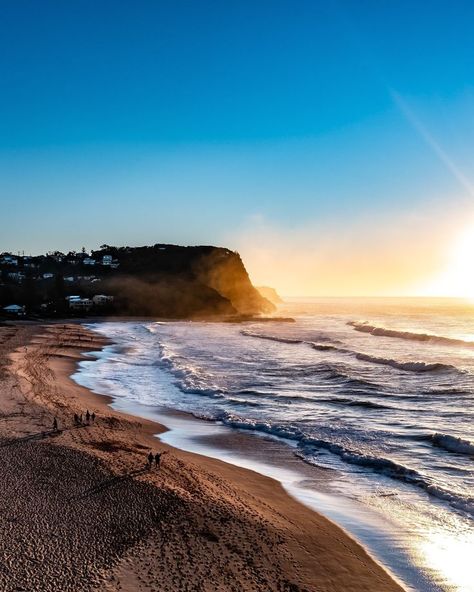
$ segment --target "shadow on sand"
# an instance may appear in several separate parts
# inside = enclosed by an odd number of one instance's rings
[[[11,438],[3,440],[0,440],[0,448],[35,440],[40,440],[45,438],[49,438],[58,436],[66,431],[88,427],[87,425],[78,425],[76,426],[59,429],[46,430],[39,432],[20,437]]]
[[[84,492],[77,496],[72,497],[69,501],[81,500],[103,491],[113,486],[125,481],[132,480],[137,476],[148,473],[150,469],[146,465],[145,467],[128,472],[124,474],[115,476],[102,482],[95,486],[84,491]]]

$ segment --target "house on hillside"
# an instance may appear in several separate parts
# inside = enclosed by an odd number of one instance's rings
[[[7,315],[18,316],[24,316],[25,314],[25,307],[20,305],[13,304],[4,307],[3,310]]]
[[[102,258],[102,265],[107,266],[108,266],[112,265],[113,261],[113,257],[110,255],[104,255]]]
[[[92,300],[88,298],[83,298],[75,296],[65,298],[69,301],[69,308],[72,310],[79,310],[88,311],[92,308],[93,304]]]
[[[104,306],[113,302],[114,298],[113,296],[107,295],[94,295],[92,299],[94,305],[99,306]]]
[[[25,274],[21,272],[9,272],[8,275],[9,278],[14,281],[19,282],[23,282],[21,281],[25,278]]]
[[[96,260],[92,258],[88,257],[87,257],[83,259],[83,264],[86,265],[90,265],[92,266],[96,264]]]
[[[6,254],[2,256],[0,260],[0,264],[11,265],[17,266],[18,264],[18,258],[11,256],[13,255]]]

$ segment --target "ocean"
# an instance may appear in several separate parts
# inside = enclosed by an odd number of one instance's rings
[[[469,561],[474,554],[474,303],[451,299],[354,299],[292,299],[279,307],[278,315],[292,317],[294,322],[248,322],[240,324],[211,322],[106,322],[93,324],[89,327],[114,341],[91,361],[83,361],[74,379],[97,392],[112,395],[120,406],[149,415],[154,408],[180,411],[213,425],[248,435],[258,446],[263,437],[278,441],[282,448],[305,467],[306,481],[301,488],[321,490],[326,501],[318,508],[354,534],[409,590],[473,592],[474,574]],[[364,508],[371,524],[365,531],[347,517],[357,507]],[[307,484],[308,467],[314,467],[315,477]],[[371,532],[378,528],[385,536],[371,539]]]

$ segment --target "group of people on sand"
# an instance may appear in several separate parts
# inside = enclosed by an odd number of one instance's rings
[[[89,425],[95,421],[96,417],[95,412],[91,412],[87,409],[85,414],[80,414],[74,413],[74,425]],[[58,419],[54,416],[53,423],[53,431],[59,431]]]
[[[152,469],[153,465],[154,462],[157,469],[161,468],[160,467],[161,461],[161,457],[168,451],[159,452],[155,453],[154,455],[152,451],[150,451],[147,457],[147,465],[150,470]]]
[[[90,413],[88,409],[87,409],[85,414],[84,415],[85,421],[83,418],[83,413],[79,414],[75,413],[74,416],[74,423],[77,425],[84,425],[84,423],[88,425],[94,422],[96,417],[95,413],[94,412]]]

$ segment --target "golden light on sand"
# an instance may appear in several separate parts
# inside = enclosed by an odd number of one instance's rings
[[[470,225],[463,230],[457,237],[448,252],[446,268],[429,283],[423,291],[423,295],[430,296],[449,296],[470,299],[474,300],[474,273],[472,272],[474,257],[474,225]]]

